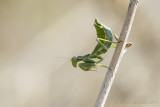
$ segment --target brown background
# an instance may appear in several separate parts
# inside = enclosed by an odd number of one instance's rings
[[[107,70],[103,68],[98,68],[98,72],[84,72],[78,68],[76,69],[71,66],[70,58],[73,56],[83,55],[91,52],[94,48],[96,44],[96,34],[95,29],[93,26],[94,19],[97,18],[111,28],[113,32],[119,35],[122,27],[128,5],[129,0],[44,0],[0,0],[0,107],[93,107],[103,80]],[[159,82],[160,56],[160,35],[159,31],[160,25],[159,4],[160,4],[159,0],[140,0],[133,26],[130,34],[129,41],[133,42],[134,45],[130,48],[124,56],[112,87],[107,101],[105,107],[160,107],[160,87]],[[108,53],[102,56],[105,58],[103,63],[108,66],[114,49],[110,49]]]

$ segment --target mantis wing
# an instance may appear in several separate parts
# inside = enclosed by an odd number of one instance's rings
[[[104,47],[99,43],[97,44],[95,48],[91,54],[91,55],[95,56],[93,55],[98,55],[106,53],[107,51],[108,47],[109,49],[112,43],[112,38],[113,39],[111,30],[109,29],[111,28],[109,28],[100,22],[96,19],[95,18],[95,22],[94,25],[96,29],[97,33],[97,38],[105,39],[111,41],[111,42],[101,41],[101,42],[107,49],[102,48]]]

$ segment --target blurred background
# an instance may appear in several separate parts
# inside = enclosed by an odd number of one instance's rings
[[[105,75],[107,70],[104,68],[98,68],[96,72],[85,72],[78,68],[73,68],[70,61],[70,57],[91,53],[97,43],[96,40],[96,32],[93,25],[95,17],[97,18],[112,29],[113,32],[119,35],[121,30],[128,6],[129,0],[49,0],[0,0],[0,107],[93,107]],[[159,8],[160,1],[158,0],[150,1],[152,0],[140,0],[130,35],[129,40],[133,45],[124,56],[107,100],[105,107],[160,107],[160,80],[159,76],[160,62],[160,48],[159,50],[160,42],[160,32],[159,34],[160,22]],[[103,55],[104,59],[103,64],[109,65],[114,49],[110,49],[107,54]]]

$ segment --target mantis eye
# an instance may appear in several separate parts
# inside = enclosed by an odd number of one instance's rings
[[[73,66],[76,67],[77,67],[77,59],[74,55],[71,60]]]

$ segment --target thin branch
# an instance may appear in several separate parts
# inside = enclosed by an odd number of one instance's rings
[[[104,105],[106,101],[108,95],[113,82],[115,77],[115,75],[118,69],[119,65],[124,53],[125,53],[125,48],[126,44],[131,28],[135,14],[138,3],[139,0],[130,0],[129,7],[128,5],[128,10],[126,16],[123,26],[120,36],[119,40],[123,42],[119,42],[117,45],[111,61],[110,64],[108,71],[109,72],[107,72],[102,85],[98,96],[95,104],[95,107],[104,107]]]

